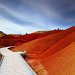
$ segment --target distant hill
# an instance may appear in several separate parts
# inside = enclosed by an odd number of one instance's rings
[[[44,33],[48,31],[35,31],[37,32],[32,32],[35,33]]]
[[[0,37],[5,36],[3,35],[7,35],[1,31],[0,32]]]

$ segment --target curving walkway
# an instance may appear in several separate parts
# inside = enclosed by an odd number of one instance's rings
[[[3,56],[2,65],[1,63],[0,70],[0,75],[36,75],[36,74],[32,69],[22,57],[21,54],[24,54],[24,52],[13,52],[8,49],[8,47],[4,47],[6,48],[2,48],[1,47],[0,52]]]

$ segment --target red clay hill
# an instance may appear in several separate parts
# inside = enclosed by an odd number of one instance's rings
[[[62,30],[58,32],[44,36],[31,41],[29,41],[18,46],[13,49],[13,51],[24,51],[26,50],[28,54],[28,57],[26,58],[28,62],[31,66],[36,71],[37,75],[74,75],[75,73],[75,26],[72,27],[67,29],[66,29],[62,31]]]
[[[46,51],[47,50],[51,47],[55,45],[55,44],[59,42],[66,37],[75,31],[75,27],[71,27],[71,28],[65,30],[52,34],[39,38],[31,41],[23,44],[19,46],[18,45],[15,49],[14,47],[14,51],[22,50],[22,51],[26,50],[28,53],[33,54],[38,54],[36,55],[40,54],[39,55]]]

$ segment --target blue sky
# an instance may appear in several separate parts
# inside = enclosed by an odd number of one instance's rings
[[[28,33],[35,32],[33,31],[46,30],[50,30],[60,28],[62,29],[67,28],[71,26],[74,26],[75,24],[75,0],[0,0],[0,30],[6,33],[18,33],[23,34],[27,32]]]

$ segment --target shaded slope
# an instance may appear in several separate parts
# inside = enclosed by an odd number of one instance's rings
[[[41,60],[43,61],[41,61],[48,73],[48,75],[75,75],[75,42],[72,43],[63,49],[56,53],[43,59]]]
[[[75,31],[75,26],[73,27],[72,27],[63,31],[57,33],[44,37],[40,38],[30,42],[25,43],[13,49],[15,51],[20,50],[25,51],[23,50],[27,50],[28,53],[31,53],[36,54],[41,53],[48,49],[48,48],[52,46],[61,40],[65,37],[70,34],[74,31]]]
[[[20,35],[16,37],[17,36],[10,35],[6,35],[0,38],[0,45],[7,46],[12,46],[10,45],[14,46],[12,45],[18,45],[29,41],[33,40],[37,38],[37,36],[41,35],[39,34],[28,34],[24,35]]]

